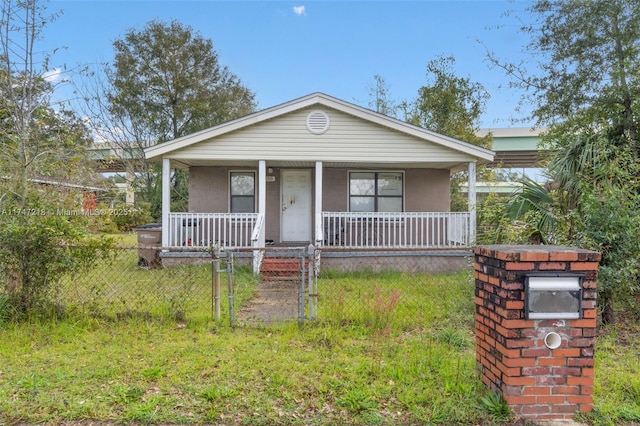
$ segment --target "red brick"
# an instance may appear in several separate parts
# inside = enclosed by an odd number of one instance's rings
[[[568,377],[566,383],[568,385],[593,386],[594,382],[594,378],[592,377]]]
[[[522,369],[522,375],[527,376],[539,376],[546,375],[550,374],[550,368],[546,367],[525,367],[523,368]]]
[[[560,348],[553,350],[553,356],[558,357],[579,357],[581,352],[580,353],[580,348]]]
[[[595,328],[596,326],[596,322],[595,318],[589,318],[587,319],[581,319],[571,320],[569,321],[569,325],[570,327],[581,328]]]
[[[581,376],[584,377],[593,377],[595,376],[595,372],[594,368],[582,368],[581,371]]]
[[[495,347],[500,353],[507,357],[514,358],[520,357],[521,353],[522,352],[518,349],[508,349],[502,345],[500,344],[496,344]]]
[[[560,376],[539,376],[535,378],[536,385],[543,386],[554,386],[563,385],[567,384],[567,378]]]
[[[565,403],[565,396],[553,395],[555,396],[538,396],[536,399],[536,403],[539,404],[561,404]]]
[[[500,335],[505,337],[508,338],[519,338],[520,336],[520,330],[518,329],[509,329],[505,328],[500,325],[495,325],[495,329]]]
[[[594,386],[581,386],[580,389],[580,394],[585,395],[593,395],[594,388],[592,387]]]
[[[537,401],[535,396],[519,396],[505,395],[504,398],[507,403],[507,404],[512,405],[533,404]]]
[[[597,262],[572,262],[570,265],[570,270],[573,271],[582,271],[597,270],[599,265]]]
[[[546,262],[538,264],[538,268],[539,270],[550,271],[565,271],[566,269],[566,263],[562,262]]]
[[[592,358],[594,355],[594,348],[592,347],[590,348],[582,348],[581,351],[581,356],[587,358]]]
[[[543,348],[536,348],[532,349],[523,349],[521,355],[523,357],[534,357],[532,358],[541,357],[546,357],[550,356],[551,352],[549,349]]]
[[[597,315],[596,310],[597,309],[584,309],[582,314],[583,318],[588,318],[588,319],[592,318],[596,318]]]
[[[505,270],[512,271],[531,271],[535,269],[535,264],[532,262],[506,262],[505,265]]]
[[[535,324],[534,320],[512,319],[506,319],[501,322],[502,327],[503,326],[509,329],[533,328]]]
[[[507,302],[506,300],[505,308],[509,310],[523,310],[524,308],[524,301],[519,301],[508,300]]]
[[[552,393],[555,394],[561,394],[566,395],[570,394],[575,395],[580,394],[580,387],[578,386],[557,386],[552,388]]]
[[[502,390],[504,394],[509,395],[513,395],[517,396],[523,394],[523,387],[521,386],[504,386]]]
[[[506,344],[507,348],[528,348],[533,346],[537,343],[536,342],[530,339],[511,339],[506,341]]]
[[[568,413],[573,414],[577,412],[578,410],[578,406],[573,404],[568,404],[564,405],[552,405],[551,409],[553,413]]]
[[[584,413],[588,413],[592,411],[593,411],[593,405],[591,404],[580,404],[578,410],[576,410]]]
[[[593,367],[595,363],[593,358],[569,358],[567,361],[567,365],[573,367]]]
[[[553,368],[553,373],[554,375],[565,376],[577,376],[581,375],[581,370],[580,368],[572,367],[556,367],[558,368]]]
[[[570,262],[577,261],[578,259],[578,255],[576,252],[570,251],[565,251],[561,252],[551,252],[549,256],[549,260],[552,261],[561,261]]]
[[[536,362],[535,358],[512,358],[506,357],[503,359],[503,363],[508,367],[530,367],[535,366]]]
[[[508,367],[502,363],[498,363],[497,367],[504,375],[511,376],[521,376],[521,368],[519,367]]]
[[[505,378],[504,376],[504,381],[505,385],[519,386],[532,386],[536,384],[536,378],[534,377],[518,377],[506,376]]]
[[[545,414],[550,412],[550,407],[547,405],[525,405],[527,406],[522,406],[520,410],[520,414],[525,414],[523,415],[532,414]],[[540,416],[535,416],[536,418]]]
[[[524,251],[520,253],[520,261],[522,262],[526,261],[539,262],[545,262],[549,260],[549,251]]]
[[[551,393],[551,388],[548,386],[527,386],[523,388],[522,393],[525,395],[550,395]]]
[[[493,257],[496,259],[506,261],[518,261],[519,259],[520,253],[516,252],[508,251],[510,252],[504,251],[496,251],[489,257]]]
[[[567,359],[563,357],[553,357],[549,358],[538,358],[538,365],[543,366],[566,366],[567,364]]]
[[[593,402],[593,397],[590,395],[571,395],[567,396],[567,398],[568,403],[577,404],[592,404]]]
[[[574,338],[569,341],[569,346],[572,347],[579,347],[577,348],[586,347],[590,347],[594,346],[595,340],[595,338]]]

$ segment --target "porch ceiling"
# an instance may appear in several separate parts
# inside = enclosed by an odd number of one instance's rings
[[[452,162],[347,162],[331,161],[322,163],[324,168],[339,168],[382,169],[405,168],[422,168],[443,169],[456,171],[466,169],[468,163]],[[258,161],[244,160],[228,161],[230,160],[206,160],[194,159],[186,160],[182,159],[176,160],[171,159],[171,167],[186,169],[190,167],[215,166],[252,167],[258,167]],[[266,167],[283,168],[311,168],[315,166],[315,162],[303,161],[289,161],[267,160]]]

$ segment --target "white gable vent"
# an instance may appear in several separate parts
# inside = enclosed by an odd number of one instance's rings
[[[307,115],[306,122],[306,126],[309,131],[314,134],[323,134],[329,129],[330,125],[330,120],[328,115],[324,111],[318,110],[314,110]]]

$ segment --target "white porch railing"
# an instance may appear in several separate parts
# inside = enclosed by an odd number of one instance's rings
[[[392,213],[381,212],[373,213],[359,212],[322,212],[323,232],[322,245],[329,246],[351,248],[446,248],[467,247],[469,243],[469,220],[470,216],[468,212],[414,212]]]
[[[320,245],[349,248],[452,248],[469,247],[469,212],[420,212],[384,213],[322,212],[322,228],[318,227]],[[218,247],[226,249],[243,248],[259,248],[264,231],[264,218],[256,213],[169,213],[169,246],[190,246],[200,248]],[[261,259],[256,259],[257,263],[254,267],[259,265]]]
[[[169,223],[167,228],[169,239],[169,246],[189,246],[201,248],[217,247],[226,249],[241,248],[250,248],[253,244],[254,229],[258,222],[259,214],[255,213],[184,213],[169,213]]]

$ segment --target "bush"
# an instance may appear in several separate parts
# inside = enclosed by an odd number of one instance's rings
[[[124,204],[117,205],[113,212],[111,219],[119,231],[124,232],[129,231],[138,226],[152,222],[153,220],[149,212],[150,210],[150,203],[144,202],[138,202],[135,207],[128,206]]]
[[[10,312],[12,316],[24,314],[32,310],[45,308],[49,300],[49,290],[65,273],[86,270],[98,260],[110,256],[114,241],[104,238],[98,239],[86,232],[86,218],[81,215],[76,216],[59,214],[57,210],[40,206],[27,209],[3,207],[0,222],[0,282],[4,288],[5,299],[12,308],[2,307],[3,312]]]

